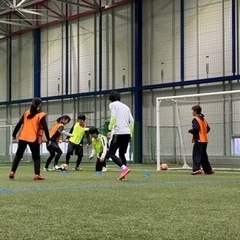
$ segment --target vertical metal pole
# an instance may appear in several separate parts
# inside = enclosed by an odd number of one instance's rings
[[[99,0],[99,91],[102,91],[102,15],[101,4],[101,0]]]
[[[181,32],[180,41],[180,50],[181,48],[180,52],[181,56],[180,62],[181,70],[181,80],[183,83],[185,75],[184,56],[185,58],[184,51],[184,0],[181,0],[180,5],[181,3],[180,10],[181,8],[180,13],[180,34]]]
[[[65,94],[68,95],[69,93],[69,86],[68,88],[69,84],[69,27],[68,20],[66,20],[65,23],[65,30],[66,28],[65,35],[66,40],[65,47],[66,55],[65,66],[66,64],[65,71]]]
[[[33,55],[34,61],[34,97],[41,97],[41,30],[38,28],[33,30],[33,43],[34,57]]]
[[[12,38],[10,35],[7,40],[7,69],[8,69],[7,74],[8,83],[7,96],[7,100],[10,101],[12,100]]]
[[[160,163],[161,165],[160,158],[161,150],[160,146],[161,148],[160,142],[161,138],[160,133],[160,108],[161,100],[160,102],[157,98],[156,100],[156,147],[157,163],[157,170],[160,171]]]
[[[236,73],[236,31],[235,26],[236,28],[235,23],[236,19],[234,18],[236,18],[235,11],[235,0],[232,0],[232,72],[234,76]]]
[[[142,163],[142,91],[138,88],[142,86],[142,1],[140,0],[136,0],[135,3],[135,96],[135,121],[134,142],[134,162],[137,163]]]
[[[235,7],[236,5],[236,23],[238,27],[236,29],[236,56],[237,54],[236,59],[236,74],[239,75],[239,22],[240,24],[239,19],[239,0],[237,0]]]

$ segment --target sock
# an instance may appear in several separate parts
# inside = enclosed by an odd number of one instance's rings
[[[124,165],[123,165],[121,166],[121,170],[123,170],[127,167]]]

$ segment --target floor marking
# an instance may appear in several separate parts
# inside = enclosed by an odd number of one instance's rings
[[[188,181],[171,181],[163,182],[165,181],[149,182],[140,182],[136,183],[124,182],[120,182],[115,184],[85,185],[72,186],[52,187],[34,187],[30,188],[12,189],[0,189],[0,194],[17,193],[31,192],[42,191],[49,191],[64,190],[85,189],[99,189],[104,188],[133,187],[156,186],[154,185],[171,185],[176,184],[174,185],[189,184],[202,184],[206,183],[210,184],[217,183],[240,183],[240,179],[235,179],[237,180],[216,180],[198,181],[194,180]]]

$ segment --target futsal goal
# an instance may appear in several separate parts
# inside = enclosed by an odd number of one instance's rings
[[[191,168],[192,158],[192,135],[187,132],[192,126],[192,121],[193,117],[191,108],[195,105],[200,105],[207,121],[211,129],[208,135],[209,139],[208,149],[207,150],[211,164],[224,168],[236,168],[240,167],[240,90],[216,92],[196,94],[160,97],[156,98],[156,148],[157,170],[160,170],[161,163],[166,163],[170,162],[175,158],[179,164],[180,168],[186,169]]]

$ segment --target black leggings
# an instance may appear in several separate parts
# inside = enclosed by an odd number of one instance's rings
[[[23,157],[24,152],[27,146],[28,144],[32,153],[32,157],[34,164],[34,173],[38,175],[40,174],[40,145],[37,141],[33,142],[29,142],[21,140],[19,140],[17,151],[14,159],[12,164],[12,168],[11,170],[15,173],[18,167],[20,161]]]
[[[95,169],[97,172],[102,171],[102,168],[105,167],[106,167],[106,159],[102,162],[101,163],[100,158],[97,158]]]
[[[127,150],[128,144],[130,140],[130,134],[125,134],[121,135],[113,135],[110,145],[109,152],[108,151],[109,156],[113,161],[116,164],[120,167],[127,164],[125,156],[125,154]],[[115,154],[118,148],[119,150],[119,159]]]
[[[76,168],[78,168],[81,163],[83,155],[83,146],[80,144],[75,144],[71,142],[70,143],[69,141],[68,146],[66,157],[66,164],[69,165],[69,163],[71,155],[73,155],[75,149],[75,155],[79,156],[78,157],[76,163]]]
[[[53,158],[55,157],[54,162],[54,166],[59,164],[58,163],[58,162],[62,154],[62,151],[58,144],[56,142],[52,142],[51,146],[46,148],[49,150],[50,154],[50,155],[46,162],[45,167],[46,168],[48,168]],[[52,149],[51,147],[52,145]],[[55,154],[56,152],[56,156]]]

